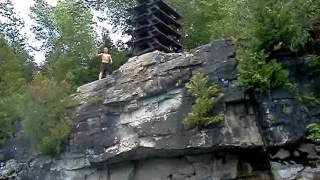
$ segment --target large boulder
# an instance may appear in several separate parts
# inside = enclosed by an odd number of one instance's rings
[[[88,156],[91,163],[110,163],[128,160],[163,156],[165,157],[207,152],[217,149],[253,147],[262,147],[263,143],[255,120],[256,116],[253,105],[249,103],[249,100],[236,81],[236,62],[234,58],[235,50],[225,41],[218,41],[187,53],[166,54],[159,51],[132,58],[115,73],[104,80],[83,86],[79,88],[77,97],[83,104],[76,108],[72,114],[73,124],[73,131],[70,142],[70,149],[74,152],[90,152]],[[219,108],[225,111],[225,121],[221,124],[203,129],[188,127],[182,123],[184,118],[190,111],[194,100],[186,91],[184,83],[196,72],[201,72],[209,76],[210,81],[218,84],[225,97],[224,101],[220,103]]]

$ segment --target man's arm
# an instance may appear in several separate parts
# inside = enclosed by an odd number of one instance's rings
[[[112,64],[113,63],[111,55],[109,56],[110,60],[110,64]]]

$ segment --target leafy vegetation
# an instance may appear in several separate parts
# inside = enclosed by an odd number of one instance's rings
[[[308,66],[312,69],[312,73],[315,74],[319,74],[320,72],[320,55],[312,54],[310,56],[309,54],[306,58],[306,62]]]
[[[273,126],[276,122],[276,121],[273,115],[272,114],[268,114],[267,117],[267,119],[266,120],[269,126]]]
[[[247,90],[251,90],[253,89],[262,93],[267,93],[271,92],[271,90],[279,88],[283,88],[289,84],[288,77],[288,71],[284,70],[280,64],[276,60],[272,60],[268,62],[266,53],[262,52],[248,53],[244,53],[239,56],[239,67],[238,65],[239,72],[239,76],[238,78],[241,85]]]
[[[307,134],[306,139],[310,140],[315,143],[320,143],[320,124],[318,123],[311,123],[311,124],[307,126]]]
[[[0,79],[0,145],[5,143],[6,139],[11,136],[11,123],[15,115],[15,107],[14,100],[22,90],[25,83],[22,74],[22,67],[20,64],[20,59],[14,54],[14,49],[9,46],[6,41],[0,38],[0,70],[1,74]]]
[[[83,8],[74,0],[59,2],[57,6],[53,8],[48,5],[44,1],[40,1],[33,9],[33,15],[37,19],[38,25],[34,27],[34,31],[36,32],[37,38],[45,42],[44,47],[46,48],[48,57],[46,61],[45,68],[47,69],[48,75],[58,81],[66,80],[71,84],[75,86],[81,85],[83,82],[76,72],[83,71],[90,60],[90,56],[94,51],[95,48],[93,23],[92,19],[92,15],[88,9]],[[43,31],[38,32],[38,28]]]
[[[8,45],[9,44],[14,48],[19,48],[19,50],[23,50],[21,46],[25,46],[25,41],[26,41],[24,36],[21,32],[20,29],[24,27],[24,23],[20,17],[16,14],[14,10],[14,6],[11,0],[4,0],[2,1],[1,2],[0,11],[0,15],[2,19],[0,22],[0,36],[1,36],[8,41]]]
[[[247,41],[240,51],[238,58],[239,60],[239,80],[242,86],[246,89],[256,90],[265,93],[275,89],[285,88],[288,84],[288,72],[286,72],[276,60],[272,60],[270,55],[280,50],[288,50],[292,52],[297,52],[302,50],[308,41],[309,35],[306,27],[311,20],[311,17],[305,15],[312,11],[312,7],[315,7],[313,1],[301,1],[297,0],[291,1],[282,1],[269,0],[252,3],[249,7],[252,16],[246,25],[249,37],[246,37]]]
[[[113,67],[114,71],[121,66],[126,60],[125,52],[119,50],[110,39],[109,34],[104,32],[102,40],[95,32],[92,12],[89,8],[74,0],[63,1],[59,1],[56,7],[51,6],[44,0],[35,0],[34,6],[31,9],[31,18],[36,22],[32,28],[37,40],[43,43],[39,50],[46,52],[46,59],[43,66],[36,67],[30,54],[30,45],[26,44],[28,42],[20,29],[25,26],[19,17],[15,12],[13,4],[10,0],[5,0],[0,7],[0,70],[2,74],[0,78],[0,145],[4,143],[11,135],[11,129],[12,121],[19,117],[25,137],[30,140],[35,151],[41,153],[50,154],[61,151],[62,145],[66,142],[70,129],[70,120],[67,115],[68,107],[74,103],[69,96],[74,88],[85,83],[90,82],[97,79],[100,64],[100,60],[92,58],[95,53],[96,46],[106,47],[110,47],[114,62]]]
[[[297,96],[297,101],[303,103],[307,104],[314,107],[320,105],[320,102],[318,98],[313,95],[315,94],[308,92],[303,92],[303,93]]]
[[[189,93],[191,93],[195,98],[196,96],[196,101],[192,108],[192,112],[188,114],[184,121],[187,125],[207,126],[212,124],[216,124],[221,122],[224,121],[224,115],[223,113],[219,113],[215,115],[212,114],[212,111],[216,103],[223,98],[223,94],[217,97],[218,90],[218,86],[215,84],[208,86],[208,77],[202,74],[198,73],[198,74],[194,75],[186,85],[186,87]]]
[[[58,81],[66,80],[71,86],[76,87],[86,83],[91,82],[97,79],[98,72],[100,64],[98,59],[92,57],[94,54],[97,45],[106,46],[110,48],[115,63],[114,67],[117,68],[125,61],[126,57],[124,52],[118,50],[113,44],[109,37],[108,33],[104,32],[102,41],[96,41],[95,39],[97,35],[95,33],[92,13],[88,7],[83,6],[75,0],[63,1],[59,2],[56,7],[52,7],[43,0],[37,0],[37,2],[32,9],[32,16],[37,22],[33,29],[38,39],[44,42],[42,48],[46,50],[47,54],[46,62],[43,68],[49,77],[51,77]]]
[[[70,120],[68,116],[68,110],[75,102],[70,96],[71,88],[65,81],[59,82],[47,78],[41,75],[38,75],[26,90],[20,102],[22,102],[18,108],[20,117],[23,119],[22,124],[24,135],[30,140],[35,151],[47,154],[52,154],[60,151],[63,143],[66,141],[70,131]]]

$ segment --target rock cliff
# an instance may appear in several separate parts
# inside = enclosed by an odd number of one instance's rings
[[[237,81],[237,62],[235,58],[235,50],[229,42],[223,39],[184,53],[175,53],[167,54],[158,51],[132,58],[116,72],[104,79],[80,87],[74,96],[81,104],[69,113],[72,120],[72,132],[65,150],[60,154],[54,157],[47,157],[31,155],[28,142],[19,136],[19,123],[14,126],[16,135],[4,148],[0,149],[0,179],[45,180],[217,180],[231,180],[235,179],[254,180],[320,179],[319,153],[320,146],[303,142],[306,126],[313,120],[319,118],[320,112],[318,107],[312,107],[297,102],[294,95],[286,91],[276,91],[268,95],[244,92]],[[185,88],[185,84],[197,71],[208,75],[209,81],[217,83],[224,94],[223,102],[219,103],[218,108],[224,111],[225,117],[224,123],[201,129],[184,125],[181,121],[190,111],[195,99],[188,94]],[[310,90],[319,96],[319,81],[314,77],[307,75],[308,70],[304,65],[304,58],[287,55],[279,56],[284,66],[290,70],[290,81],[299,83],[301,88]]]

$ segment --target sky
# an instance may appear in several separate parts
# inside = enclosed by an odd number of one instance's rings
[[[31,27],[32,24],[34,23],[29,16],[30,11],[30,7],[34,4],[33,0],[24,0],[23,2],[20,0],[12,0],[12,1],[14,4],[16,12],[17,12],[24,21],[25,23],[25,28],[22,29],[22,34],[25,34],[27,37],[29,44],[33,45],[31,46],[39,47],[41,44],[41,42],[37,41],[35,38],[34,34],[30,31]],[[33,55],[35,59],[36,63],[40,64],[44,61],[45,57],[43,52],[35,51],[30,55]],[[50,5],[55,6],[58,0],[46,0]]]
[[[30,11],[30,7],[34,4],[33,0],[11,0],[14,4],[16,12],[17,12],[24,21],[25,22],[25,26],[22,30],[22,34],[24,34],[27,36],[28,42],[31,45],[35,47],[39,47],[41,44],[41,42],[37,41],[35,38],[34,34],[30,30],[33,23],[35,23],[29,16]],[[108,23],[104,22],[105,23],[98,22],[96,17],[99,15],[98,12],[94,12],[94,19],[97,23],[96,30],[97,32],[101,31],[102,27],[103,27],[110,31],[111,32],[110,36],[113,41],[121,40],[125,41],[129,38],[127,37],[123,37],[120,32],[118,32],[112,33],[111,28],[112,30],[112,26]],[[45,60],[45,56],[43,52],[35,51],[33,51],[31,55],[33,55],[35,59],[36,63],[40,64]],[[54,6],[56,5],[58,0],[46,0],[50,5]]]

